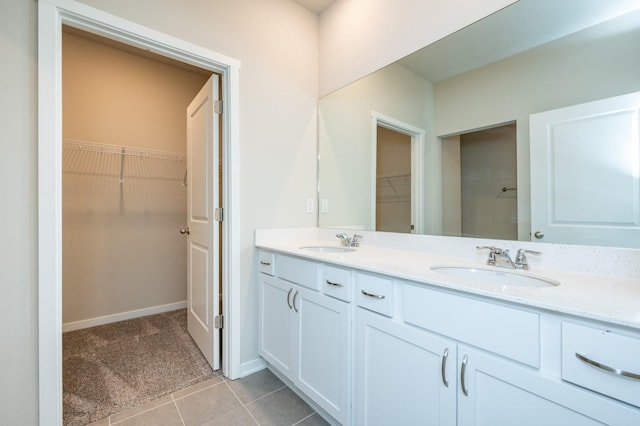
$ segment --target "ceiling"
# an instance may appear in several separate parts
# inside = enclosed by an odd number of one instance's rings
[[[295,0],[295,1],[318,15],[322,13],[329,5],[336,0]]]

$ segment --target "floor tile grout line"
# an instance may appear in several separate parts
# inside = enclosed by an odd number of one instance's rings
[[[243,408],[245,410],[258,426],[260,426],[260,424],[257,419],[256,419],[248,408],[237,395],[231,387],[227,382],[228,381],[224,381],[228,388],[231,392],[236,398],[239,401]]]
[[[171,398],[179,416],[181,422],[183,426],[187,426],[186,425],[183,418],[179,408],[172,392],[171,397]]]
[[[192,392],[179,397],[175,400],[178,401],[188,397],[196,394],[200,392],[211,388],[220,385],[225,382],[223,379],[222,381],[210,385]],[[178,390],[180,391],[178,391],[174,392],[175,394],[183,390]],[[171,393],[173,399],[174,398],[173,393]],[[191,386],[195,386],[198,384],[195,384]]]
[[[145,414],[156,409],[172,403],[173,399],[172,397],[172,401],[169,401],[153,407],[139,412],[130,416],[124,418],[119,420],[114,423],[111,422],[111,416],[109,416],[109,425],[118,425],[116,424],[121,423],[124,421],[140,415]],[[121,413],[116,413],[113,415],[117,415]],[[135,410],[136,407],[131,408]]]
[[[256,402],[265,398],[287,387],[288,386],[284,385],[283,386],[268,393],[253,400],[247,402],[246,404],[250,404]]]
[[[316,414],[316,412],[314,411],[308,415],[305,417],[304,417],[292,425],[293,426],[295,426],[299,424],[309,418]]]

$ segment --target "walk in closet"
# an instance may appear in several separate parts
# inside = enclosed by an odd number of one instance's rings
[[[66,27],[63,36],[63,321],[66,330],[100,318],[182,302],[186,299],[186,241],[178,231],[186,222],[186,192],[184,184],[186,169],[186,108],[211,74],[169,62],[164,58],[145,56],[129,47]]]
[[[178,63],[70,28],[63,30],[63,78],[62,221],[63,333],[127,319],[186,308],[187,295],[187,240],[179,231],[187,221],[187,107],[212,73]],[[73,401],[77,410],[94,410],[82,394],[69,396],[65,388],[65,411]],[[65,358],[63,365],[66,387],[67,366],[74,365]],[[99,361],[88,356],[86,365]],[[168,375],[161,364],[158,373]],[[111,337],[104,337],[104,345]],[[87,379],[97,381],[98,376]]]

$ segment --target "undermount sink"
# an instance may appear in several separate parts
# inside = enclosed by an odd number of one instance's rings
[[[356,248],[352,247],[328,246],[304,246],[299,249],[305,250],[324,253],[341,253],[352,252],[356,250]]]
[[[558,286],[561,284],[554,280],[521,272],[505,269],[450,265],[437,265],[430,268],[434,272],[462,279],[472,283],[492,284],[506,286],[531,287],[549,287]]]

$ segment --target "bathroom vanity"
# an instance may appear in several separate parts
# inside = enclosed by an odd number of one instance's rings
[[[533,260],[530,271],[497,270],[484,264],[487,255],[474,247],[489,241],[449,240],[458,247],[434,248],[435,237],[415,236],[385,236],[379,233],[366,233],[361,248],[341,249],[337,239],[328,237],[330,230],[310,230],[300,233],[257,230],[260,322],[259,352],[269,365],[339,424],[373,425],[410,424],[439,425],[625,425],[640,424],[640,281],[632,270],[625,276],[561,269],[552,261]],[[560,262],[562,246],[522,243]],[[441,267],[485,270],[487,276],[480,277],[442,273]],[[620,259],[621,264],[632,262],[637,254],[627,253],[633,258]]]

